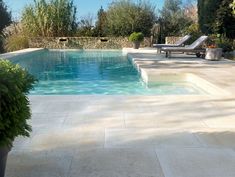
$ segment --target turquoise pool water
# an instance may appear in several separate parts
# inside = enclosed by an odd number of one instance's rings
[[[47,50],[38,52],[15,58],[14,61],[25,68],[39,80],[30,94],[35,95],[89,95],[93,94],[116,95],[149,95],[184,94],[200,94],[200,90],[192,85],[185,83],[155,83],[153,87],[148,87],[141,79],[137,71],[133,66],[130,60],[119,51],[50,51]]]

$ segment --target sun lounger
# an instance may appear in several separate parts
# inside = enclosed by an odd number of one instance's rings
[[[195,53],[197,57],[199,57],[203,55],[205,55],[205,53],[206,49],[201,48],[201,47],[203,44],[208,38],[208,36],[202,36],[199,38],[194,42],[190,45],[189,46],[181,47],[163,47],[161,50],[166,52],[166,57],[170,58],[171,57],[171,53],[174,52],[188,52]]]
[[[185,42],[189,40],[191,37],[190,35],[187,35],[185,36],[179,40],[174,44],[153,44],[153,48],[154,47],[158,49],[158,53],[162,52],[161,51],[161,48],[166,47],[178,47],[182,46]]]

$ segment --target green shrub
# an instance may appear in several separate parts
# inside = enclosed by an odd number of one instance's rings
[[[220,41],[217,45],[218,47],[223,49],[223,52],[229,52],[233,51],[233,48],[231,42],[225,41],[221,42]]]
[[[224,53],[233,51],[233,41],[228,39],[228,38],[221,36],[223,37],[220,37],[215,39],[215,43],[218,48],[222,48]]]
[[[202,35],[202,34],[199,29],[199,25],[197,24],[193,24],[187,27],[183,30],[183,33],[186,35],[190,34],[191,36],[190,40],[186,43],[189,44],[191,44],[192,43]]]
[[[15,138],[20,135],[23,136],[29,136],[29,132],[31,131],[31,127],[27,124],[27,120],[31,117],[29,102],[27,95],[35,82],[36,81],[33,76],[23,69],[18,65],[13,64],[7,60],[0,59],[0,146],[11,146]]]
[[[77,26],[76,17],[77,8],[74,5],[73,0],[34,0],[32,5],[30,5],[24,8],[22,15],[22,20],[23,26],[28,33],[28,35],[44,37],[70,36],[75,34]]]
[[[129,40],[132,42],[142,42],[144,39],[144,35],[140,32],[134,32],[129,36]]]
[[[4,47],[7,52],[10,52],[23,49],[28,48],[29,46],[28,38],[22,35],[12,34],[14,35],[9,36],[5,39],[5,43]]]

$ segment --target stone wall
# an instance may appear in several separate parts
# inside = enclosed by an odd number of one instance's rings
[[[184,37],[176,37],[172,36],[170,37],[166,37],[165,40],[166,44],[173,44],[177,42],[179,40],[183,38]]]
[[[38,48],[59,49],[119,49],[132,47],[132,43],[128,41],[128,38],[122,37],[102,37],[104,38],[96,37],[65,37],[67,38],[56,37],[40,38],[42,37],[38,38],[31,38],[29,41],[29,47],[32,48]],[[150,38],[145,38],[141,45],[141,47],[147,47],[151,46]]]

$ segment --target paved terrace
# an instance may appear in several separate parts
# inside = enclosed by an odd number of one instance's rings
[[[176,58],[166,59],[162,56],[157,56],[153,50],[138,50],[139,54],[133,51],[134,63],[151,78],[160,73],[192,73],[212,83],[229,93],[228,94],[214,95],[182,96],[76,96],[30,96],[32,111],[32,121],[33,131],[30,138],[18,138],[15,142],[14,147],[9,156],[7,167],[7,177],[137,177],[235,177],[235,81],[235,63],[227,60],[215,62],[197,59],[190,56],[180,55]]]

